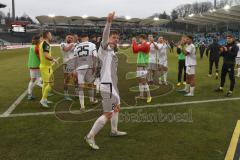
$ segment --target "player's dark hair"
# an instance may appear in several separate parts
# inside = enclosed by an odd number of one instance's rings
[[[235,37],[231,34],[229,34],[225,37],[229,38],[233,38]]]
[[[39,43],[40,41],[41,36],[40,35],[36,35],[34,36],[33,36],[32,40],[32,44],[35,45]]]
[[[44,31],[42,34],[42,36],[44,39],[47,38],[47,37],[50,32],[51,31]]]
[[[140,34],[138,37],[143,39],[146,40],[147,38],[145,34]]]
[[[192,40],[193,40],[193,36],[191,35],[187,35],[186,37]]]
[[[80,35],[80,38],[84,38],[89,37],[88,34],[84,33]]]
[[[111,31],[110,32],[110,36],[115,35],[119,35],[118,31],[114,30],[113,30]]]

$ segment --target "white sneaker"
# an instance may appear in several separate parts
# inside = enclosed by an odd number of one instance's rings
[[[163,83],[160,79],[159,81],[159,85],[162,85]]]
[[[49,101],[47,101],[47,104],[53,104],[55,102]]]
[[[80,112],[85,112],[86,111],[85,107],[81,107],[80,110]]]
[[[42,88],[43,84],[41,83],[37,83],[36,85],[41,88]]]
[[[168,82],[166,81],[163,82],[164,85],[168,85]]]
[[[42,106],[42,107],[47,108],[49,108],[47,101],[43,100],[41,100],[40,103]]]
[[[111,131],[110,134],[111,137],[115,137],[126,136],[127,134],[127,132],[116,131],[116,132]]]
[[[95,104],[99,103],[98,102],[98,100],[96,98],[94,101],[90,101],[90,103]]]
[[[183,96],[188,97],[193,97],[194,95],[195,94],[189,93]]]
[[[87,137],[87,136],[84,138],[86,142],[91,148],[95,150],[99,150],[100,149],[98,145],[96,145],[95,140]]]

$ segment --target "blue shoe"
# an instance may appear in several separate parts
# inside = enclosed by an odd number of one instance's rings
[[[37,98],[32,95],[28,95],[27,100],[32,101],[30,100],[35,100]]]

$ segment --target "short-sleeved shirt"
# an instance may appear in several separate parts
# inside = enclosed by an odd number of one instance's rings
[[[50,57],[52,53],[51,52],[51,47],[49,43],[45,41],[44,41],[42,42],[41,43],[39,49],[40,65],[40,67],[51,67],[51,60],[50,62],[47,58],[46,60],[44,53],[48,53]]]
[[[186,58],[185,65],[188,66],[193,66],[197,65],[196,56],[196,46],[195,48],[194,44],[189,44],[191,45],[187,45],[186,48],[187,53],[186,54]]]
[[[159,47],[158,56],[159,61],[167,61],[167,50],[168,46],[165,44],[163,44],[159,43],[158,46]]]
[[[155,48],[154,44],[150,43],[152,44],[148,43],[150,44],[149,59],[149,63],[154,64],[157,62],[157,54],[158,50]],[[155,43],[154,41],[155,45],[157,45],[156,41]]]
[[[74,46],[70,51],[66,52],[64,50],[65,47],[69,47],[69,46],[73,44],[71,43],[64,43],[66,42],[62,43],[61,42],[60,47],[63,58],[63,63],[65,64],[69,61],[74,57]]]
[[[76,69],[79,70],[84,69],[88,69],[93,68],[95,64],[94,63],[94,59],[96,59],[97,55],[96,45],[90,42],[83,42],[78,44],[77,44],[74,50],[74,60],[76,63]]]

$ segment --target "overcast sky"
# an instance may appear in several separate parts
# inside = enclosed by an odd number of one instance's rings
[[[199,2],[203,0],[144,0],[146,1],[140,0],[15,0],[16,6],[16,15],[20,16],[24,13],[28,14],[29,16],[34,17],[41,15],[47,15],[52,14],[66,16],[81,16],[85,14],[89,16],[95,16],[99,17],[106,16],[107,13],[111,11],[116,11],[117,16],[123,16],[127,15],[132,17],[141,18],[145,18],[152,15],[153,13],[157,13],[165,11],[169,13],[179,4]],[[11,9],[11,0],[1,0],[1,3],[8,5],[5,9],[1,9],[6,13]]]

